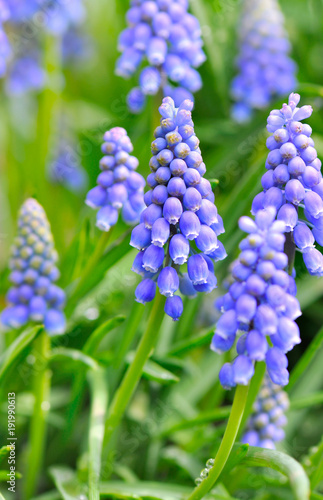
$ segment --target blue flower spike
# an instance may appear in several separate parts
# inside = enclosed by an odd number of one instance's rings
[[[242,438],[242,442],[253,446],[271,449],[276,449],[275,443],[282,441],[285,437],[285,433],[283,429],[287,423],[287,419],[285,413],[289,407],[289,399],[287,394],[280,386],[273,383],[268,375],[266,375],[259,393],[253,407],[253,411],[247,423],[246,431]]]
[[[241,123],[250,120],[253,109],[265,109],[270,103],[273,97],[288,94],[296,87],[296,65],[289,55],[290,45],[284,26],[284,18],[277,0],[242,0],[242,13],[239,26],[239,54],[236,61],[238,73],[231,84],[231,94],[235,103],[232,108],[232,116],[234,120]]]
[[[185,296],[194,297],[199,292],[209,293],[216,288],[217,283],[214,271],[214,263],[225,258],[226,254],[223,246],[218,240],[218,235],[224,231],[222,220],[216,208],[210,182],[203,177],[206,170],[199,146],[199,141],[195,135],[191,112],[193,105],[192,101],[186,99],[177,109],[172,98],[165,97],[159,109],[162,118],[155,132],[155,139],[151,144],[152,157],[150,161],[150,173],[147,178],[147,183],[150,189],[145,195],[146,207],[141,215],[140,222],[132,231],[131,245],[140,251],[135,259],[132,270],[142,276],[143,280],[138,286],[136,292],[136,300],[142,303],[149,302],[154,299],[157,290],[166,297],[165,313],[177,321],[183,312],[183,303],[179,291]]]
[[[1,320],[4,325],[10,328],[18,328],[30,322],[44,324],[46,330],[49,335],[63,334],[65,330],[65,317],[63,311],[65,303],[65,292],[54,283],[59,277],[59,272],[56,266],[57,256],[54,246],[50,226],[43,208],[35,199],[29,198],[23,205],[19,213],[18,228],[18,235],[15,239],[12,250],[12,257],[10,263],[10,279],[12,286],[9,290],[6,298],[8,306],[1,314]]]
[[[141,213],[145,206],[143,192],[145,184],[145,180],[140,174],[135,171],[139,163],[138,159],[130,154],[133,150],[133,146],[127,134],[126,130],[120,127],[115,127],[108,131],[104,135],[104,141],[101,148],[104,155],[100,162],[100,169],[102,170],[97,179],[97,186],[90,190],[87,195],[85,202],[90,208],[98,209],[96,226],[101,230],[106,232],[117,223],[120,209],[125,224],[133,225],[139,222]]]
[[[128,107],[132,113],[140,113],[145,106],[147,96],[157,94],[159,90],[163,90],[164,95],[172,97],[177,107],[186,99],[193,100],[193,94],[202,88],[202,81],[200,75],[196,69],[205,61],[206,57],[202,49],[201,29],[197,18],[188,12],[188,0],[159,1],[161,0],[131,0],[127,16],[128,27],[122,31],[119,37],[118,48],[122,54],[116,64],[116,74],[124,78],[131,78],[139,69],[144,61],[149,64],[140,68],[139,85],[131,90],[127,98]]]
[[[275,220],[276,212],[274,206],[257,211],[255,220],[244,216],[239,219],[239,228],[248,235],[240,242],[240,256],[232,267],[232,278],[227,294],[215,303],[222,313],[217,323],[210,349],[220,353],[230,350],[238,337],[236,346],[237,356],[232,364],[226,363],[222,368],[219,375],[222,385],[229,389],[239,384],[247,386],[254,373],[254,362],[265,361],[270,378],[276,384],[284,386],[288,383],[289,375],[287,369],[288,364],[286,355],[296,344],[300,343],[300,334],[295,319],[301,315],[299,303],[295,297],[296,289],[294,278],[287,273],[288,259],[284,251],[286,227],[284,221]]]
[[[289,97],[288,104],[284,104],[281,110],[273,110],[267,120],[267,130],[272,134],[267,140],[267,147],[270,151],[267,157],[266,166],[267,171],[262,178],[263,192],[256,196],[251,213],[256,214],[258,210],[273,205],[277,211],[277,219],[284,222],[291,241],[302,254],[305,265],[311,275],[323,276],[323,257],[321,253],[315,246],[315,240],[321,247],[323,243],[323,183],[321,169],[322,164],[317,155],[313,139],[311,138],[312,128],[302,121],[311,116],[313,109],[308,105],[297,107],[300,100],[299,94],[292,93]]]

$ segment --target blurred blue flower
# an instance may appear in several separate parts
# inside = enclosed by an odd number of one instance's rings
[[[223,232],[222,220],[217,211],[210,182],[203,177],[206,171],[199,146],[199,141],[195,134],[191,113],[193,102],[188,100],[183,101],[179,108],[175,108],[174,101],[169,97],[165,97],[159,109],[162,119],[155,131],[155,139],[151,145],[152,157],[150,161],[151,172],[146,179],[150,189],[144,197],[147,208],[142,212],[139,225],[134,228],[131,239],[131,245],[139,250],[134,262],[133,271],[143,276],[143,280],[138,286],[136,292],[136,300],[143,303],[153,300],[156,292],[156,282],[160,293],[166,297],[165,312],[175,320],[179,319],[183,311],[182,297],[175,295],[178,290],[184,295],[192,297],[199,292],[211,292],[216,286],[217,282],[214,273],[214,262],[224,259],[227,255],[222,245],[216,237]],[[187,273],[180,268],[187,265]]]
[[[46,74],[44,70],[40,65],[39,59],[40,59],[38,52],[33,51],[26,54],[13,60],[9,67],[5,84],[7,94],[12,95],[21,95],[27,92],[41,90],[45,84]]]
[[[13,285],[8,292],[6,297],[8,306],[1,314],[1,320],[4,325],[11,328],[18,328],[29,322],[43,323],[47,332],[51,335],[63,334],[65,330],[65,317],[62,311],[65,303],[65,294],[63,290],[53,283],[59,278],[59,272],[56,266],[57,256],[54,246],[50,226],[43,209],[37,201],[31,198],[23,204],[19,214],[18,227],[18,235],[15,239],[12,250],[12,257],[10,263],[10,280]]]
[[[9,18],[11,23],[22,23],[28,21],[40,8],[41,4],[41,0],[3,0],[4,3],[9,12]]]
[[[133,151],[133,146],[127,134],[126,130],[120,127],[115,127],[108,131],[104,135],[104,142],[101,148],[104,155],[100,162],[100,167],[102,171],[97,178],[98,185],[89,191],[86,198],[86,204],[95,209],[99,209],[97,216],[97,226],[104,231],[109,231],[111,227],[117,223],[119,211],[121,209],[123,221],[129,224],[135,224],[139,221],[140,215],[145,206],[144,203],[143,192],[145,184],[145,180],[139,173],[135,172],[139,163],[137,158],[129,154]]]
[[[155,0],[148,1],[136,0],[131,0],[129,9],[127,13],[127,21],[128,27],[119,35],[118,48],[122,53],[116,64],[116,74],[124,78],[128,78],[135,74],[144,60],[149,64],[140,71],[139,86],[134,88],[130,93],[127,100],[129,108],[133,113],[141,113],[146,101],[146,95],[155,95],[161,88],[165,96],[170,96],[178,107],[184,99],[189,99],[193,101],[193,93],[197,92],[202,86],[201,78],[196,69],[207,59],[202,49],[201,29],[198,21],[192,14],[188,13],[188,0],[165,1]]]
[[[60,36],[64,35],[71,28],[80,24],[84,21],[86,12],[82,0],[40,0],[41,4],[41,11],[43,15],[46,28],[49,32],[55,35]]]
[[[7,36],[5,32],[2,24],[0,20],[0,77],[4,76],[7,70],[7,64],[12,52],[10,44]]]
[[[259,393],[253,407],[253,412],[248,420],[245,433],[241,441],[250,445],[270,449],[275,449],[275,443],[283,440],[285,436],[283,428],[287,424],[287,420],[285,413],[289,407],[289,399],[287,394],[280,386],[273,383],[268,375],[266,375]]]
[[[226,363],[222,368],[219,375],[222,385],[228,389],[238,384],[246,385],[254,374],[254,361],[266,361],[268,373],[272,381],[279,385],[287,385],[289,376],[287,369],[288,362],[285,354],[301,341],[298,327],[294,320],[301,315],[299,303],[295,297],[296,289],[294,278],[287,273],[288,259],[284,252],[285,238],[285,222],[275,220],[276,211],[272,206],[257,212],[254,220],[248,217],[240,217],[239,226],[247,235],[239,245],[241,252],[239,257],[232,267],[232,281],[226,294],[216,301],[216,306],[223,313],[217,323],[211,347],[216,352],[224,352],[230,350],[236,340],[237,334],[241,334],[236,345],[237,357],[232,364]],[[267,338],[271,340],[272,348],[268,343]]]
[[[239,54],[236,62],[238,74],[232,82],[231,93],[235,103],[232,108],[232,118],[238,122],[244,122],[250,119],[253,109],[262,109],[267,107],[274,96],[284,95],[292,91],[296,85],[296,80],[295,76],[296,66],[293,60],[289,57],[290,45],[284,26],[284,18],[277,0],[243,0],[242,5],[242,13],[239,26]]]
[[[307,124],[301,122],[312,115],[312,106],[297,107],[301,97],[294,93],[289,96],[288,104],[284,104],[281,110],[273,110],[270,114],[267,121],[267,130],[272,134],[267,140],[267,147],[270,151],[267,157],[266,166],[267,171],[262,178],[263,192],[257,195],[253,203],[252,213],[256,214],[257,210],[273,205],[277,211],[277,219],[284,221],[291,240],[302,253],[305,265],[311,275],[323,276],[323,255],[314,246],[316,240],[319,245],[323,245],[323,183],[321,169],[321,162],[318,158],[313,139],[311,138],[312,128]]]
[[[48,166],[48,171],[49,179],[54,183],[61,184],[74,193],[80,193],[84,192],[88,184],[88,176],[80,162],[79,156],[76,152],[76,149],[72,143],[68,143],[62,140],[59,145],[58,150],[55,154],[54,158],[50,162]]]

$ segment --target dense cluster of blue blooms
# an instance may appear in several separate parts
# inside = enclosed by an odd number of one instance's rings
[[[274,384],[268,376],[266,376],[263,383],[254,405],[252,414],[247,422],[246,431],[241,441],[250,445],[270,449],[275,449],[275,443],[283,440],[285,436],[283,428],[287,422],[285,414],[289,407],[289,401],[287,393],[278,385]]]
[[[264,191],[255,197],[252,209],[254,215],[258,210],[271,205],[277,209],[277,219],[284,221],[286,225],[286,229],[296,246],[302,253],[305,265],[311,275],[322,276],[323,272],[323,257],[320,251],[314,247],[315,241],[323,246],[323,183],[321,171],[321,162],[317,156],[317,152],[311,137],[312,129],[309,125],[300,122],[312,115],[312,106],[297,107],[301,97],[294,93],[289,96],[288,104],[284,104],[281,110],[273,110],[270,114],[267,121],[267,130],[273,134],[267,139],[267,146],[270,151],[267,158],[266,165],[267,171],[262,178],[262,184]]]
[[[139,86],[132,89],[127,98],[129,109],[134,113],[139,113],[144,107],[147,95],[155,95],[161,88],[165,96],[173,97],[176,106],[180,105],[183,100],[188,99],[193,100],[193,93],[197,92],[202,86],[201,78],[196,69],[205,61],[205,55],[202,49],[201,29],[198,21],[192,14],[188,13],[188,0],[131,0],[131,6],[127,13],[127,19],[128,27],[120,34],[118,47],[122,54],[116,65],[116,74],[123,77],[128,78],[135,74],[145,59],[149,64],[140,70]]]
[[[296,289],[294,278],[287,273],[288,257],[284,252],[285,236],[285,221],[275,220],[276,214],[275,208],[271,206],[265,209],[258,210],[254,220],[244,216],[239,219],[239,228],[248,234],[239,245],[241,252],[239,258],[232,268],[232,282],[227,293],[215,303],[223,313],[217,323],[211,347],[215,352],[224,352],[230,350],[234,343],[239,332],[240,335],[236,347],[238,355],[232,364],[226,363],[222,368],[219,376],[223,387],[230,388],[238,384],[247,385],[254,373],[254,362],[265,360],[271,381],[279,385],[287,385],[289,376],[287,369],[288,361],[285,354],[300,342],[299,328],[294,320],[301,315],[299,303],[295,297]],[[271,347],[267,339],[270,339]]]
[[[117,223],[120,209],[122,209],[122,219],[128,224],[134,224],[138,222],[141,214],[145,206],[143,193],[145,184],[145,180],[136,170],[139,164],[138,159],[130,154],[133,150],[133,146],[127,134],[126,130],[120,127],[115,127],[108,131],[104,135],[104,142],[101,148],[104,155],[100,162],[100,169],[102,170],[97,179],[98,185],[89,191],[86,198],[86,204],[95,209],[99,209],[97,216],[97,226],[103,231],[109,231],[111,227]]]
[[[50,227],[44,211],[40,204],[30,197],[23,205],[19,214],[18,227],[18,235],[14,241],[10,266],[11,271],[10,280],[13,285],[7,293],[8,307],[2,312],[1,320],[4,325],[13,328],[18,328],[29,322],[43,323],[47,332],[51,335],[64,334],[65,326],[65,317],[62,311],[65,303],[65,294],[63,290],[53,283],[59,278],[59,272],[56,266],[57,256],[54,246]]]
[[[145,303],[154,299],[156,291],[156,281],[160,293],[167,297],[164,311],[176,321],[184,311],[181,297],[175,294],[178,290],[184,295],[193,297],[199,292],[211,292],[216,286],[217,282],[214,272],[214,261],[221,260],[227,256],[224,248],[216,236],[224,232],[222,218],[218,215],[210,182],[203,177],[206,171],[199,146],[199,140],[195,134],[191,113],[193,102],[185,99],[177,109],[171,97],[165,97],[159,109],[162,119],[155,131],[155,139],[151,144],[152,157],[150,161],[151,172],[146,179],[150,189],[145,195],[146,208],[142,213],[139,225],[134,228],[131,239],[131,245],[139,250],[133,265],[133,270],[144,277],[136,290],[136,300]],[[187,272],[182,272],[180,267],[187,263]]]
[[[262,109],[268,106],[273,96],[286,94],[292,91],[296,85],[295,73],[297,65],[289,58],[290,46],[284,27],[284,18],[279,6],[277,0],[243,0],[242,13],[239,22],[239,54],[237,60],[238,75],[234,78],[231,88],[232,97],[236,102],[232,107],[232,117],[239,122],[247,121],[250,117],[254,108]]]

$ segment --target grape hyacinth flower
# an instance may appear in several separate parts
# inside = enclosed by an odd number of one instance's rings
[[[275,443],[283,440],[285,436],[283,428],[287,422],[285,414],[289,407],[289,399],[287,394],[280,386],[273,383],[270,378],[266,375],[259,393],[253,407],[253,412],[248,421],[246,431],[241,441],[250,445],[270,449],[275,449]]]
[[[164,95],[172,97],[177,108],[185,98],[193,101],[193,93],[197,92],[202,86],[201,77],[196,69],[207,59],[202,49],[201,29],[197,18],[188,12],[188,0],[131,0],[129,9],[127,13],[127,21],[128,27],[119,35],[118,48],[122,54],[116,64],[116,74],[125,78],[129,78],[134,75],[144,61],[149,63],[140,69],[139,86],[132,89],[127,98],[128,107],[132,113],[140,113],[145,105],[147,95],[155,95],[162,88]]]
[[[232,118],[238,122],[244,122],[249,120],[253,109],[263,109],[267,107],[273,97],[289,93],[296,85],[295,73],[296,66],[293,60],[289,57],[290,45],[284,26],[284,18],[277,0],[243,0],[242,11],[239,28],[239,54],[236,62],[238,74],[233,80],[231,87],[231,93],[235,103],[232,108]]]
[[[286,222],[286,238],[290,246],[299,250],[302,254],[305,265],[311,275],[323,276],[323,257],[320,251],[315,248],[315,241],[322,246],[323,242],[323,183],[321,169],[321,162],[318,158],[313,139],[311,138],[312,128],[302,121],[312,115],[312,106],[297,107],[301,97],[293,92],[289,97],[288,104],[284,104],[281,110],[273,110],[270,114],[267,121],[267,130],[272,134],[267,140],[267,147],[270,151],[267,157],[266,165],[267,171],[262,178],[263,191],[255,197],[252,209],[254,215],[258,210],[273,205],[277,211],[277,219]]]
[[[104,142],[100,150],[105,154],[100,162],[100,169],[102,170],[97,179],[98,185],[89,191],[86,198],[86,204],[92,208],[98,209],[96,226],[103,231],[109,231],[111,227],[117,223],[119,212],[121,209],[123,221],[128,224],[135,224],[139,221],[140,215],[145,206],[143,192],[145,184],[145,180],[139,173],[135,172],[139,164],[138,159],[130,154],[133,150],[133,146],[127,134],[126,130],[120,127],[115,127],[108,131],[104,135]]]
[[[147,206],[141,215],[140,224],[133,229],[130,244],[139,250],[133,265],[133,271],[141,275],[143,279],[136,289],[135,295],[138,302],[145,303],[154,300],[157,286],[162,295],[166,296],[165,312],[176,321],[183,312],[182,298],[176,294],[179,290],[182,295],[193,297],[199,292],[211,292],[216,286],[217,282],[214,273],[214,262],[224,259],[226,255],[223,245],[218,241],[217,236],[224,232],[222,220],[217,211],[210,182],[203,177],[206,170],[199,146],[199,141],[194,132],[194,125],[191,117],[192,101],[184,100],[178,109],[170,97],[165,97],[159,109],[162,119],[155,131],[155,139],[151,144],[152,157],[150,161],[151,172],[146,179],[150,189],[145,195],[145,202]]]
[[[59,277],[59,272],[56,266],[57,253],[54,247],[50,226],[43,208],[35,199],[30,198],[23,204],[19,214],[18,227],[18,235],[14,241],[10,266],[11,271],[10,280],[13,285],[8,292],[6,297],[8,305],[1,315],[1,320],[4,325],[11,328],[18,328],[29,322],[43,323],[47,332],[51,335],[63,334],[65,330],[65,317],[63,311],[65,300],[65,292],[54,283]]]
[[[220,381],[225,388],[231,388],[238,384],[247,385],[254,374],[254,362],[266,360],[267,370],[272,381],[276,384],[285,386],[288,382],[287,359],[285,354],[300,342],[299,328],[294,320],[301,315],[299,303],[295,297],[296,289],[294,278],[287,273],[288,259],[284,252],[285,236],[285,224],[283,220],[275,221],[276,211],[272,206],[257,212],[255,220],[244,216],[239,219],[239,228],[248,234],[239,245],[241,252],[239,258],[232,268],[232,282],[227,293],[216,302],[216,306],[223,312],[217,323],[211,347],[216,352],[225,352],[230,350],[239,334],[236,349],[238,355],[232,364],[226,363],[222,368],[219,375]]]

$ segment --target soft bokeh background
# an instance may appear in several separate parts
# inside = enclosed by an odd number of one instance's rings
[[[79,61],[70,62],[61,74],[52,71],[50,78],[50,88],[41,93],[8,98],[4,91],[0,92],[0,260],[1,269],[0,304],[2,308],[8,284],[6,268],[11,244],[16,230],[17,211],[27,196],[34,196],[43,205],[51,223],[57,249],[60,255],[61,285],[67,288],[78,275],[97,242],[100,233],[94,226],[95,213],[84,204],[84,193],[74,193],[62,186],[53,184],[48,178],[46,164],[62,139],[70,132],[74,140],[70,154],[87,172],[90,187],[94,187],[101,155],[100,145],[104,131],[114,126],[125,127],[134,145],[134,153],[140,160],[139,172],[147,176],[153,130],[158,118],[159,99],[151,98],[145,112],[135,117],[127,111],[126,96],[133,83],[114,75],[118,34],[125,26],[126,0],[87,0],[88,17],[82,28],[87,37],[88,56]],[[171,427],[172,423],[213,410],[218,402],[231,400],[219,388],[217,381],[221,358],[210,352],[208,345],[170,359],[169,353],[175,343],[212,325],[216,318],[213,302],[221,288],[202,301],[191,302],[176,329],[169,319],[165,319],[155,355],[162,365],[181,377],[181,383],[163,386],[144,380],[131,406],[119,440],[119,449],[112,475],[128,480],[135,474],[141,478],[170,478],[175,482],[191,484],[205,458],[213,455],[222,424],[214,426],[212,417],[186,430],[170,431],[167,441],[160,431]],[[219,281],[226,276],[229,264],[235,258],[241,234],[237,228],[238,217],[249,213],[252,199],[259,190],[267,151],[265,147],[267,110],[256,113],[248,125],[236,125],[230,119],[229,85],[234,73],[234,58],[236,54],[236,24],[239,13],[239,2],[232,0],[191,0],[191,9],[201,22],[207,59],[201,69],[204,87],[196,96],[193,117],[207,169],[206,178],[220,180],[216,192],[216,203],[227,230],[222,240],[229,254],[229,258],[217,266]],[[127,229],[120,223],[113,233],[114,246],[110,257],[101,263],[82,297],[68,306],[69,324],[68,347],[82,347],[87,336],[101,322],[117,314],[127,314],[133,306],[133,296],[137,278],[130,270],[135,252],[128,247],[129,237],[117,239]],[[298,66],[299,90],[303,104],[311,104],[315,111],[309,120],[319,157],[323,159],[323,2],[319,0],[281,0],[281,4],[293,49],[292,55]],[[67,411],[74,367],[64,361],[53,364],[53,393],[45,467],[60,462],[78,468],[81,479],[84,465],[82,454],[86,449],[86,434],[88,403],[86,387],[77,417],[73,421]],[[290,368],[294,365],[323,323],[323,279],[308,276],[301,261],[297,258],[299,297],[304,314],[299,321],[303,342],[290,353]],[[307,453],[309,446],[318,442],[323,431],[322,405],[290,412],[287,438],[281,447],[298,458]],[[9,385],[18,394],[20,449],[19,461],[23,464],[27,425],[32,406],[27,378],[33,361],[29,356],[19,367]],[[323,389],[323,353],[322,349],[291,394],[296,399]],[[246,478],[238,477],[232,485],[228,478],[226,486],[239,498],[290,499],[289,492],[264,494],[261,475],[258,492],[250,493]],[[117,347],[121,328],[102,345],[101,358],[109,365]],[[119,375],[111,371],[111,388],[116,386]],[[46,490],[52,482],[46,473],[42,481]],[[65,120],[69,132],[58,126],[59,120]],[[137,336],[150,310],[147,306]],[[272,104],[279,108],[288,96]],[[6,340],[2,335],[0,345],[5,346]]]

